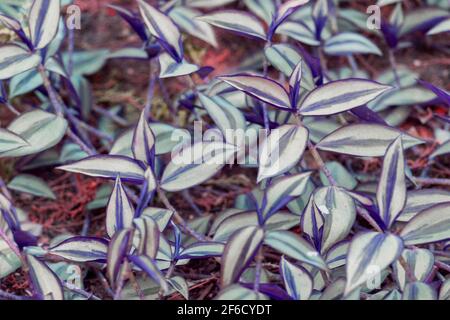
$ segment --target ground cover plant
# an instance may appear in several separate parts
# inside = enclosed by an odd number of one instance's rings
[[[9,0],[0,2],[0,299],[100,300],[119,299],[200,300],[204,299],[349,300],[448,300],[450,296],[450,131],[449,59],[450,3],[446,0],[387,1],[301,0],[237,0],[109,1]]]

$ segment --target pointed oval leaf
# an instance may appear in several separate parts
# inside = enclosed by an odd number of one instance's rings
[[[20,136],[28,142],[28,145],[21,148],[4,153],[3,156],[8,157],[16,157],[34,154],[48,149],[59,143],[64,136],[67,128],[67,121],[62,117],[40,110],[35,110],[23,114],[17,118],[8,126],[8,130]]]
[[[431,29],[427,32],[427,35],[433,35],[442,33],[446,33],[450,32],[450,18],[447,18],[436,25]]]
[[[434,288],[427,284],[423,282],[415,282],[411,283],[408,283],[405,287],[404,292],[403,290],[402,300],[436,300],[437,298],[437,294]]]
[[[175,59],[167,53],[163,53],[159,55],[160,72],[159,77],[163,79],[166,78],[176,77],[193,74],[199,70],[198,66],[190,63],[183,59],[180,61],[173,60]]]
[[[153,165],[154,161],[155,138],[152,131],[149,126],[147,121],[145,117],[145,113],[146,112],[142,111],[137,125],[134,132],[132,144],[132,151],[135,159],[143,162],[149,165]]]
[[[178,258],[181,259],[194,259],[199,258],[218,257],[222,256],[224,250],[225,244],[218,242],[197,242],[187,247],[183,250]]]
[[[304,127],[296,125],[283,125],[271,131],[270,135],[263,143],[260,150],[259,159],[258,182],[259,182],[267,178],[276,176],[286,172],[293,168],[301,158],[307,145],[308,137],[308,130]]]
[[[389,145],[400,135],[402,136],[403,148],[406,149],[425,142],[423,141],[400,131],[394,128],[376,124],[353,124],[339,128],[321,140],[316,146],[320,150],[330,151],[339,153],[365,157],[377,157],[384,156]]]
[[[132,229],[122,229],[114,234],[109,244],[107,255],[107,275],[111,285],[114,288],[116,285],[116,281],[118,277],[122,270],[122,266],[125,259],[128,253],[130,242],[131,244],[132,239],[131,239],[133,231]]]
[[[163,292],[167,292],[168,290],[168,284],[166,279],[159,269],[158,268],[155,262],[155,261],[148,257],[143,255],[138,255],[140,256],[131,256],[129,257],[130,259],[133,263],[134,264],[140,268],[151,278],[162,288]]]
[[[47,46],[53,39],[56,35],[58,30],[61,6],[60,5],[60,0],[34,0],[28,17],[28,22],[33,46],[37,49],[41,49]]]
[[[349,294],[354,290],[376,275],[379,274],[399,257],[403,249],[403,243],[400,238],[392,234],[386,234],[375,232],[368,232],[357,235],[353,238],[348,251],[346,269],[347,280],[346,284],[345,295]]]
[[[381,56],[382,54],[381,50],[371,41],[367,38],[357,33],[351,32],[343,32],[329,38],[325,41],[324,50],[327,54],[336,56],[356,54],[373,54]]]
[[[225,247],[222,258],[221,265],[221,286],[224,287],[229,285],[235,282],[243,271],[251,261],[262,243],[264,236],[264,230],[256,226],[249,226],[235,232],[231,237]]]
[[[313,280],[307,270],[301,267],[295,265],[286,260],[283,256],[280,265],[280,272],[283,278],[286,289],[288,293],[293,299],[298,300],[307,300],[310,298],[314,285]]]
[[[263,202],[264,206],[262,210],[263,217],[268,218],[274,214],[294,199],[304,193],[307,187],[311,175],[311,171],[306,173],[303,173],[289,176],[278,179],[267,188]]]
[[[139,9],[146,25],[151,34],[159,40],[161,44],[174,59],[180,63],[183,58],[183,51],[181,35],[175,23],[166,15],[157,9],[156,9],[142,0],[138,0]]]
[[[120,175],[122,180],[140,184],[144,179],[144,171],[137,161],[135,161],[127,157],[109,155],[111,156],[103,155],[98,156],[92,156],[73,163],[69,165],[58,167],[58,169],[71,172],[84,174],[90,176],[104,178],[115,179]]]
[[[60,257],[66,260],[74,262],[106,262],[107,258],[108,245],[108,241],[102,238],[94,237],[84,237],[79,236],[75,237],[72,237],[63,241],[56,245],[48,249],[49,254]]]
[[[133,222],[134,216],[134,210],[133,206],[126,193],[121,182],[120,176],[118,176],[115,181],[115,185],[107,205],[106,216],[106,227],[108,235],[111,237],[118,231],[122,229],[131,227]]]
[[[398,137],[388,148],[384,158],[382,171],[377,191],[377,199],[380,217],[384,221],[386,228],[390,228],[404,207],[406,199],[405,165],[402,143],[402,138]]]
[[[54,272],[43,262],[31,255],[27,255],[27,260],[28,262],[30,279],[33,285],[33,289],[38,295],[40,299],[49,300],[64,300],[64,295],[62,286],[60,280]]]
[[[422,211],[409,221],[407,225],[402,230],[400,234],[406,245],[414,245],[434,242],[446,240],[450,239],[450,202],[446,202],[444,203],[438,204]]]
[[[167,191],[179,191],[200,184],[213,176],[226,164],[234,157],[235,148],[233,146],[219,142],[198,142],[191,146],[186,146],[175,155],[165,169],[161,179],[161,188]]]
[[[271,231],[266,234],[264,241],[265,244],[280,252],[281,253],[299,261],[304,262],[311,265],[323,270],[328,270],[325,262],[317,250],[312,247],[308,242],[296,234],[288,231]]]
[[[26,174],[21,174],[14,177],[8,184],[9,189],[30,194],[36,196],[56,200],[56,196],[46,182],[42,179],[38,177],[32,175]]]
[[[173,211],[166,209],[151,207],[145,208],[142,214],[141,217],[148,217],[153,219],[158,225],[160,232],[163,232],[169,223],[173,215]]]
[[[28,145],[27,141],[18,135],[6,129],[0,128],[0,155],[1,157],[2,153],[10,151],[15,150]]]
[[[139,255],[145,255],[153,259],[155,258],[159,248],[160,232],[159,227],[157,223],[153,218],[146,216],[141,216],[140,218],[134,219],[133,223],[136,228],[136,234],[138,241],[137,251]]]
[[[392,88],[389,86],[383,85],[373,81],[362,79],[348,79],[329,82],[328,83],[313,90],[303,101],[299,109],[299,114],[306,116],[321,116],[334,114],[349,110],[353,108],[361,106],[376,98],[377,96]]]
[[[201,11],[186,7],[177,6],[170,10],[169,15],[180,28],[185,32],[208,43],[214,47],[218,46],[217,40],[214,32],[211,26],[207,23],[194,18],[202,15]]]
[[[429,250],[417,248],[412,249],[405,249],[402,254],[402,256],[408,266],[408,268],[413,274],[416,280],[421,281],[425,281],[433,270],[434,262],[435,262],[434,255]],[[402,291],[407,283],[407,275],[405,270],[401,263],[397,261],[393,266],[394,266],[395,277],[399,286]]]
[[[291,110],[291,105],[288,93],[286,91],[280,84],[272,80],[260,76],[248,75],[243,74],[241,75],[223,76],[218,78],[221,80],[255,98],[284,110]]]
[[[243,11],[233,10],[225,10],[216,12],[198,17],[196,19],[206,22],[217,27],[232,31],[242,35],[254,37],[261,39],[266,40],[266,34],[263,25],[253,16]]]
[[[407,192],[407,198],[405,206],[401,214],[398,218],[397,221],[407,222],[409,221],[420,212],[433,206],[440,203],[446,202],[450,202],[450,192],[444,190],[438,189],[425,189],[421,190],[415,190]]]
[[[38,66],[41,60],[38,54],[35,54],[28,51],[19,46],[15,45],[5,45],[0,47],[0,80],[7,79],[11,78],[22,73]]]

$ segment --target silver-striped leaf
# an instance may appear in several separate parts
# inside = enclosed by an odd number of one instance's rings
[[[119,175],[123,181],[127,181],[135,183],[141,183],[144,179],[144,170],[137,161],[126,157],[114,155],[100,155],[98,156],[92,156],[65,166],[58,167],[58,169],[70,172],[79,173],[94,177],[116,179]]]
[[[220,257],[223,253],[225,245],[222,243],[209,241],[211,242],[197,242],[188,246],[182,250],[178,258],[181,259],[192,259],[201,258],[216,257]]]
[[[102,238],[94,237],[87,237],[75,236],[77,237],[72,237],[61,242],[56,245],[49,248],[47,252],[51,255],[59,257],[72,262],[77,262],[81,263],[86,262],[106,262],[107,258],[108,245],[108,241]]]
[[[383,166],[380,179],[377,190],[377,201],[379,210],[379,214],[387,229],[389,229],[403,209],[405,204],[406,198],[405,164],[401,137],[397,137],[395,141],[387,149],[383,162]]]
[[[149,126],[147,121],[145,117],[145,113],[146,112],[142,111],[134,132],[133,136],[132,145],[132,151],[135,159],[143,162],[148,165],[153,165],[154,161],[155,138],[152,131]]]
[[[193,36],[206,42],[214,47],[218,46],[217,40],[214,31],[211,26],[207,23],[194,18],[202,15],[202,12],[198,10],[186,7],[180,6],[176,6],[170,10],[169,15],[180,28],[183,31]]]
[[[359,79],[348,79],[329,82],[324,85],[317,88],[308,94],[301,104],[299,109],[299,113],[304,116],[322,116],[334,114],[349,110],[356,107],[364,105],[391,88],[390,86],[380,84],[371,80]]]
[[[280,270],[286,290],[291,297],[295,300],[308,300],[310,297],[314,286],[312,277],[307,270],[301,267],[295,265],[286,260],[284,256],[282,256],[280,264]]]
[[[327,270],[327,266],[325,262],[318,251],[305,240],[298,235],[294,233],[287,231],[268,231],[265,237],[264,243],[269,246],[281,253],[299,261],[309,264],[318,268],[322,270]]]
[[[133,222],[136,231],[135,236],[137,239],[137,244],[136,248],[139,255],[145,255],[153,259],[156,257],[159,248],[160,234],[159,226],[158,225],[153,218],[146,216],[142,216],[133,220]]]
[[[264,230],[257,226],[249,226],[236,231],[229,240],[224,249],[221,261],[221,287],[225,287],[235,282],[239,277],[243,271],[252,260],[263,241],[264,237]]]
[[[287,124],[274,129],[263,143],[259,151],[259,163],[257,183],[258,183],[267,178],[277,176],[290,170],[298,163],[302,156],[307,145],[309,133],[305,127],[296,125]]]
[[[275,181],[266,189],[263,201],[262,215],[266,219],[274,214],[286,205],[291,201],[305,192],[307,185],[310,180],[311,172],[302,173],[280,178]]]
[[[354,54],[374,54],[382,57],[382,51],[370,40],[364,36],[357,33],[351,32],[342,32],[337,34],[326,40],[323,48],[325,53],[329,55],[338,56],[344,56]]]
[[[417,281],[426,281],[428,277],[433,270],[435,260],[432,252],[428,250],[419,248],[415,248],[411,249],[405,249],[402,254],[402,256],[407,265],[409,270]],[[395,278],[401,290],[403,291],[408,279],[406,271],[401,263],[397,261],[393,264],[394,270]]]
[[[405,206],[401,214],[398,218],[397,221],[407,222],[410,220],[420,212],[433,206],[440,203],[446,202],[450,202],[450,192],[445,190],[437,189],[423,189],[421,190],[413,190],[408,192]]]
[[[166,167],[163,173],[160,184],[162,189],[170,192],[183,190],[199,184],[207,180],[220,171],[222,167],[233,159],[235,151],[233,146],[219,142],[198,142],[191,145],[183,147],[177,154],[173,156],[170,162]]]
[[[184,59],[177,61],[171,56],[167,53],[163,52],[158,57],[160,67],[160,71],[159,76],[161,79],[184,76],[192,74],[198,71],[199,67],[196,65],[188,62]]]
[[[403,147],[405,150],[419,144],[424,143],[424,141],[409,135],[394,128],[376,124],[352,124],[339,128],[321,140],[316,146],[320,150],[328,151],[357,156],[368,157],[379,157],[384,156],[389,145],[400,135],[402,136]]]
[[[11,122],[7,129],[12,132],[20,136],[28,142],[28,145],[21,148],[6,152],[1,156],[10,157],[17,157],[34,154],[48,149],[59,143],[64,136],[68,125],[66,120],[63,117],[38,109],[24,113]]]
[[[291,110],[291,104],[289,95],[283,87],[278,83],[270,79],[260,76],[243,74],[241,75],[236,75],[219,77],[219,79],[257,99],[281,109],[286,110]]]
[[[116,179],[115,184],[107,205],[106,214],[106,227],[108,235],[112,237],[116,232],[125,228],[129,228],[132,226],[134,217],[135,211],[132,204],[125,191],[121,181],[120,174]]]
[[[147,256],[143,255],[135,256],[129,256],[130,261],[141,269],[151,278],[162,288],[163,292],[167,292],[169,290],[168,283],[165,277],[162,273],[158,268],[155,261]]]
[[[176,61],[181,62],[183,58],[183,49],[181,35],[173,20],[157,9],[142,0],[138,0],[138,3],[141,15],[150,33],[159,40],[161,44],[164,48]]]
[[[107,268],[106,270],[109,281],[112,288],[115,288],[118,278],[123,271],[122,267],[125,260],[129,252],[128,253],[132,239],[133,229],[122,229],[115,233],[111,240],[109,244],[107,256]]]
[[[417,281],[418,282],[409,283],[406,285],[404,291],[403,290],[402,300],[437,300],[437,294],[434,288],[432,287],[428,284],[423,282]]]
[[[403,249],[403,243],[401,239],[395,235],[391,234],[386,234],[375,232],[368,232],[357,235],[352,239],[347,256],[346,271],[346,275],[347,279],[345,293],[346,296],[365,283],[378,275],[399,257]]]
[[[415,245],[440,241],[450,239],[450,202],[446,202],[444,203],[438,204],[422,211],[409,221],[400,233],[400,234],[406,245]]]
[[[28,23],[33,46],[37,49],[41,49],[47,46],[54,38],[58,32],[60,13],[61,7],[60,0],[34,0],[28,16]]]
[[[53,271],[43,262],[39,260],[35,257],[29,254],[26,256],[29,268],[29,274],[33,287],[33,291],[37,294],[39,299],[48,300],[64,300],[64,295],[62,286],[61,281]]]
[[[208,23],[214,26],[235,32],[242,35],[249,36],[261,39],[266,41],[266,34],[263,26],[258,19],[244,11],[232,10],[224,10],[215,12],[195,18],[201,21]]]

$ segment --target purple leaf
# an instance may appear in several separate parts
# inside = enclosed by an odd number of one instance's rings
[[[108,5],[108,7],[114,9],[119,15],[121,17],[128,23],[143,41],[145,42],[149,39],[145,31],[145,26],[143,22],[139,19],[137,15],[130,11],[119,6],[113,5]]]
[[[111,237],[118,231],[122,229],[131,227],[133,220],[135,212],[133,206],[126,193],[122,185],[121,180],[119,175],[116,179],[115,185],[110,197],[107,205],[106,216],[106,227],[108,235]]]
[[[450,96],[448,93],[441,89],[437,87],[432,84],[422,80],[418,80],[418,83],[422,85],[424,87],[433,92],[438,97],[440,101],[450,108]]]

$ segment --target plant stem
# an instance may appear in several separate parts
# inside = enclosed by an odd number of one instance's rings
[[[262,262],[264,257],[263,255],[263,251],[262,246],[261,246],[258,251],[257,255],[256,256],[256,263],[255,274],[254,285],[253,289],[255,293],[258,293],[259,291],[260,282],[262,269]]]
[[[403,257],[403,256],[400,255],[399,260],[399,262],[405,271],[407,277],[410,282],[414,282],[417,280],[415,276],[410,267]]]
[[[49,95],[50,100],[55,110],[55,113],[59,116],[63,116],[63,106],[59,103],[56,92],[53,88],[50,80],[46,73],[45,68],[42,64],[38,67],[38,70],[43,80],[44,85]]]
[[[25,296],[20,296],[9,293],[2,290],[0,290],[0,298],[4,299],[5,300],[31,300],[34,298]]]
[[[8,102],[6,102],[5,105],[9,111],[13,113],[18,116],[22,115],[21,114],[13,105]]]
[[[388,51],[389,59],[392,69],[395,79],[396,83],[399,89],[401,86],[401,84],[400,79],[398,73],[398,69],[394,52],[392,49],[389,49]]]
[[[165,193],[162,189],[158,187],[157,190],[158,195],[161,201],[162,201],[166,208],[172,211],[174,215],[174,219],[177,224],[181,226],[181,229],[199,241],[208,241],[209,239],[202,235],[197,233],[196,231],[192,229],[178,212],[171,204],[168,199]]]
[[[414,178],[414,180],[417,184],[428,185],[441,185],[450,186],[450,179],[438,178]]]

